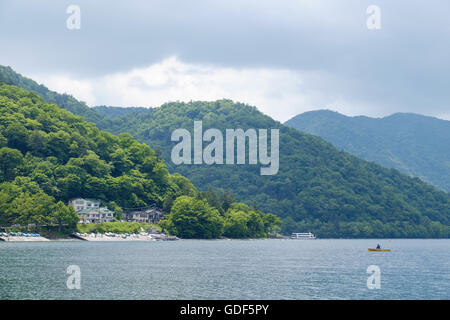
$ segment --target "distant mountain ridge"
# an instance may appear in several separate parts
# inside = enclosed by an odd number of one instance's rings
[[[17,73],[10,67],[0,65],[0,83],[17,86],[28,91],[33,91],[37,93],[49,103],[53,103],[77,115],[82,116],[90,122],[99,121],[103,118],[99,113],[90,108],[83,102],[79,101],[72,96],[67,94],[60,94],[50,90],[45,86],[36,82]]]
[[[287,121],[285,125],[307,133],[317,135],[330,142],[337,147],[364,159],[376,162],[388,168],[394,168],[406,174],[420,178],[425,181],[430,183],[443,190],[450,191],[450,121],[412,113],[398,113],[382,118],[372,118],[364,116],[349,117],[330,110],[320,110],[303,113]]]
[[[113,119],[116,118],[122,117],[134,113],[145,113],[149,111],[149,108],[141,107],[127,107],[127,108],[112,106],[96,106],[91,109],[102,115]]]

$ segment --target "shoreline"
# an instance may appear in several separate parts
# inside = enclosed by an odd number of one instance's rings
[[[115,236],[108,236],[104,234],[97,234],[97,236],[85,235],[73,236],[69,236],[65,238],[51,238],[41,237],[9,236],[11,237],[0,236],[0,243],[5,242],[76,242],[80,241],[97,242],[136,242],[169,241],[263,241],[274,240],[283,241],[287,240],[300,241],[302,242],[307,240],[292,239],[288,237],[284,238],[230,238],[208,239],[186,239],[173,236],[163,236],[155,237],[143,235],[135,235],[135,234],[124,237],[119,235]],[[450,240],[449,238],[321,238],[312,240],[367,240],[388,241],[390,242],[396,240]]]
[[[0,239],[1,242],[44,242],[53,241],[49,239],[41,236],[37,237],[16,236],[1,236]]]
[[[148,233],[132,234],[100,233],[92,233],[88,234],[74,233],[69,236],[73,239],[81,241],[102,242],[106,241],[110,242],[131,241],[172,241],[179,240],[179,238],[174,236],[170,236],[163,234],[154,234]]]

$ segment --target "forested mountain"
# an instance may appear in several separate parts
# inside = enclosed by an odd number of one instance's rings
[[[84,102],[80,102],[70,95],[66,94],[61,94],[51,91],[43,85],[41,85],[30,79],[22,76],[14,71],[11,67],[0,66],[0,83],[18,86],[28,91],[33,91],[39,94],[47,102],[56,104],[56,105],[69,111],[74,114],[82,116],[91,121],[99,122],[103,117],[87,106]]]
[[[126,107],[128,108],[109,106],[97,106],[92,108],[92,110],[96,111],[97,113],[107,117],[110,118],[116,118],[120,117],[134,113],[144,113],[148,112],[149,108],[137,107]]]
[[[322,237],[448,237],[450,233],[450,194],[440,191],[416,178],[411,178],[392,169],[386,169],[377,164],[362,160],[336,148],[321,138],[287,127],[261,113],[254,107],[228,100],[212,102],[168,103],[160,107],[136,112],[118,117],[116,109],[112,118],[107,118],[107,109],[103,108],[104,117],[98,112],[91,118],[87,111],[80,112],[89,121],[96,122],[98,126],[116,134],[128,131],[138,140],[147,144],[155,150],[155,156],[164,158],[170,171],[176,170],[191,180],[193,184],[202,190],[212,189],[232,191],[237,199],[264,211],[275,213],[284,219],[284,232],[300,231],[312,231]],[[260,176],[259,165],[174,165],[170,159],[171,148],[177,143],[169,141],[175,129],[184,128],[192,132],[194,120],[203,120],[203,131],[209,128],[217,128],[223,132],[227,129],[265,129],[278,128],[280,132],[280,162],[278,174],[271,176]],[[184,207],[181,203],[177,207],[182,211]]]
[[[171,170],[176,170],[186,176],[199,188],[225,189],[233,191],[237,199],[251,204],[255,202],[262,210],[275,213],[284,219],[285,231],[312,231],[322,236],[388,236],[399,237],[448,236],[450,211],[450,196],[417,179],[408,177],[395,170],[386,169],[374,163],[367,162],[337,149],[320,138],[287,127],[260,113],[256,108],[226,100],[211,102],[169,103],[144,113],[136,113],[117,119],[118,126],[113,125],[110,129],[116,132],[126,131],[156,149],[162,150],[162,154]],[[251,128],[280,128],[280,168],[277,175],[261,176],[257,165],[174,165],[170,160],[170,152],[175,143],[170,141],[171,133],[178,128],[185,128],[192,132],[194,120],[203,120],[203,129],[216,128],[224,132],[228,128],[241,128],[245,130]]]
[[[2,84],[0,88],[0,227],[15,225],[27,226],[32,224],[36,227],[58,223],[68,231],[73,230],[79,218],[72,207],[64,205],[73,197],[96,198],[115,211],[117,220],[124,208],[138,208],[156,205],[169,213],[164,221],[164,230],[189,238],[214,238],[224,235],[231,237],[265,237],[272,231],[276,231],[280,223],[278,217],[241,204],[233,203],[233,199],[226,194],[218,195],[212,191],[199,193],[189,180],[178,174],[169,174],[163,160],[147,145],[139,143],[126,132],[117,136],[96,128],[94,124],[85,122],[82,118],[45,101],[34,92],[29,92],[18,87]]]
[[[446,191],[450,191],[450,121],[409,113],[399,113],[383,118],[373,118],[362,116],[350,117],[328,110],[321,110],[300,114],[284,124],[304,132],[320,136],[337,147],[369,161],[374,161],[388,168],[394,168],[409,175],[417,177]]]
[[[14,86],[0,84],[0,227],[14,223],[37,223],[42,224],[51,220],[51,207],[59,201],[65,202],[74,197],[98,198],[112,208],[119,207],[133,208],[154,205],[162,207],[165,201],[184,195],[195,195],[195,188],[188,180],[178,174],[172,175],[167,171],[163,161],[157,158],[154,151],[146,145],[139,143],[128,134],[117,136],[97,129],[94,124],[85,122],[82,118],[45,101],[34,92],[29,92]],[[22,215],[30,212],[29,216]]]

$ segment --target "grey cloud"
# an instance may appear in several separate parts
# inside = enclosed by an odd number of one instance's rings
[[[285,68],[302,72],[317,72],[325,76],[319,79],[312,78],[306,88],[321,92],[324,102],[328,97],[341,96],[354,101],[361,101],[361,105],[373,105],[380,114],[407,111],[429,114],[448,114],[450,95],[450,30],[449,26],[450,4],[447,0],[413,1],[370,0],[337,2],[332,0],[314,1],[167,1],[49,1],[2,0],[0,4],[0,64],[10,65],[24,74],[47,73],[63,73],[80,78],[95,77],[114,72],[149,66],[172,54],[189,63],[204,63],[234,67],[270,67]],[[80,31],[68,31],[65,26],[67,5],[75,3],[81,7],[82,26]],[[367,7],[372,4],[380,6],[382,14],[382,29],[378,31],[368,30],[365,25]]]

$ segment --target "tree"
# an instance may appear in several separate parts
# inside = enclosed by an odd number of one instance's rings
[[[282,223],[281,219],[277,216],[273,214],[269,213],[261,213],[264,226],[264,230],[268,233],[276,232],[280,232]]]
[[[225,213],[229,208],[234,201],[234,196],[232,192],[223,192],[220,197],[220,199],[222,203],[222,208]]]
[[[246,204],[240,203],[233,203],[225,215],[225,219],[224,236],[232,238],[254,238],[267,237],[270,232],[276,231],[280,231],[281,220],[275,215],[250,209]]]
[[[209,206],[206,201],[187,196],[181,196],[176,199],[168,216],[160,225],[169,233],[185,238],[198,238],[209,239],[221,237],[223,230],[223,219],[220,215],[217,209],[214,209]]]
[[[108,203],[107,206],[108,209],[114,212],[114,220],[121,221],[123,217],[123,209],[119,206],[113,201],[112,201]]]
[[[119,176],[130,171],[133,166],[133,162],[129,159],[127,154],[123,149],[119,148],[111,155],[111,163],[113,166],[113,173],[112,171],[113,176]]]
[[[67,206],[62,202],[60,201],[55,205],[53,207],[51,214],[52,221],[58,224],[58,231],[61,232],[63,225],[67,225],[69,229],[73,229],[76,225],[79,220],[79,218],[72,206]]]
[[[0,132],[0,148],[2,148],[6,146],[7,146],[7,140]]]
[[[170,176],[170,182],[171,182],[175,185],[174,187],[176,196],[186,195],[191,197],[195,197],[197,193],[197,191],[195,187],[188,179],[177,173],[176,173]]]
[[[27,151],[28,146],[29,132],[21,123],[15,122],[8,126],[4,132],[4,136],[7,138],[8,142],[8,147],[12,148],[17,149],[24,153]]]
[[[44,156],[46,152],[47,144],[47,137],[45,132],[38,130],[34,130],[31,134],[29,140],[28,145],[29,143],[29,148],[34,156]]]
[[[248,219],[245,212],[233,210],[229,210],[225,215],[224,232],[224,236],[231,238],[246,238],[249,236],[249,232],[247,224]]]
[[[0,181],[9,181],[13,180],[16,175],[15,169],[20,166],[21,166],[23,162],[23,158],[22,154],[19,150],[13,149],[6,147],[0,148],[0,171],[1,175],[0,177]]]
[[[265,235],[264,225],[263,221],[261,217],[258,213],[254,211],[250,211],[248,214],[248,218],[247,225],[249,232],[252,237],[261,237]]]
[[[36,228],[40,225],[48,224],[51,220],[50,214],[54,206],[54,198],[49,196],[42,192],[37,193],[33,195],[27,192],[22,194],[13,200],[8,210],[9,215],[15,217],[14,222],[15,223],[27,226],[31,224],[35,224]]]
[[[51,155],[56,157],[61,163],[65,163],[69,157],[70,153],[70,133],[66,132],[62,130],[58,130],[57,132],[50,132],[48,135],[48,141],[47,146],[48,144],[47,152]]]
[[[21,188],[13,183],[6,182],[1,184],[0,185],[0,226],[10,225],[13,220],[17,216],[11,216],[11,214],[15,214],[15,212],[10,212],[9,208],[13,200],[20,196],[21,192]]]

